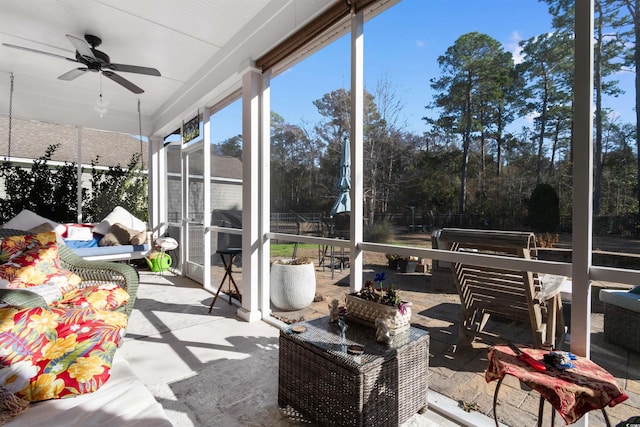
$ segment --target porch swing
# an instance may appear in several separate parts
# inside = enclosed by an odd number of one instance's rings
[[[100,223],[87,234],[84,230],[90,230],[82,225],[77,226],[60,224],[39,215],[25,208],[1,227],[8,229],[31,230],[44,223],[49,223],[61,236],[73,228],[74,232],[79,230],[84,233],[76,233],[74,238],[65,239],[65,244],[71,252],[87,261],[126,261],[145,258],[152,250],[152,233],[147,230],[147,225],[133,216],[122,207],[118,206]],[[139,238],[137,242],[132,239],[126,244],[100,246],[97,241],[109,232],[112,223],[119,223],[134,231],[145,234],[145,239]],[[8,147],[5,161],[9,161],[11,157],[12,134],[14,79],[14,73],[10,73],[10,87],[8,125]],[[138,100],[138,113],[141,168],[144,168],[140,100]]]

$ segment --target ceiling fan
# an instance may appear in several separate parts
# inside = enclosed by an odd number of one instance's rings
[[[144,67],[124,64],[112,63],[108,55],[102,51],[95,49],[103,42],[100,38],[94,35],[86,34],[83,39],[70,35],[65,35],[76,49],[75,58],[69,58],[61,55],[16,45],[3,43],[3,45],[9,47],[60,58],[73,62],[83,64],[83,67],[76,68],[59,76],[58,79],[70,81],[82,75],[88,71],[97,72],[101,72],[106,77],[119,84],[134,93],[139,94],[145,91],[114,71],[133,73],[156,76],[161,76],[160,72],[154,68]]]

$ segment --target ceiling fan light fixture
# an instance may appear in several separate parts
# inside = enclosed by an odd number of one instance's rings
[[[102,89],[102,75],[100,75],[100,89],[99,96],[93,109],[99,114],[101,119],[108,111],[108,101],[107,101],[103,98]]]
[[[98,113],[101,118],[108,112],[108,102],[104,100],[102,93],[100,93],[98,98],[96,104],[93,109]]]

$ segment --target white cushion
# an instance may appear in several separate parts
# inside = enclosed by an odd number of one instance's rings
[[[640,314],[640,294],[636,294],[628,291],[609,289],[601,289],[599,295],[601,301],[606,304],[611,304]]]
[[[25,230],[25,231],[41,225],[46,222],[52,225],[58,234],[62,234],[66,231],[66,227],[62,224],[57,223],[53,221],[38,215],[30,210],[24,209],[17,215],[2,226],[4,228],[8,229]]]
[[[93,239],[93,227],[88,227],[68,225],[67,228],[67,240],[82,241],[88,241]]]
[[[99,224],[94,227],[93,232],[104,235],[108,233],[112,225],[118,223],[123,225],[128,228],[132,229],[139,232],[146,231],[146,224],[142,221],[132,215],[125,209],[117,205],[110,214],[102,220]]]
[[[161,237],[155,240],[155,246],[160,247],[161,249],[166,251],[175,249],[178,247],[178,243],[174,238],[168,237]]]

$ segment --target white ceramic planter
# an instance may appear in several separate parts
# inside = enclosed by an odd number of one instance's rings
[[[315,296],[316,288],[315,267],[313,262],[306,264],[297,265],[285,264],[274,262],[271,267],[270,278],[270,297],[272,304],[281,309],[290,311],[297,310],[307,307],[312,303]]]

